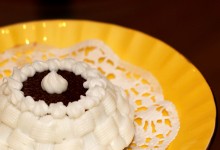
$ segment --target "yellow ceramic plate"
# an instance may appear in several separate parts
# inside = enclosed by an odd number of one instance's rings
[[[168,149],[171,150],[202,150],[206,149],[212,136],[214,130],[215,124],[216,110],[212,94],[210,88],[201,74],[197,69],[180,54],[168,45],[154,38],[140,32],[114,25],[88,21],[66,20],[56,20],[52,21],[42,21],[17,24],[0,28],[0,53],[16,45],[27,44],[34,42],[50,45],[57,47],[67,47],[88,39],[99,39],[103,41],[108,45],[123,59],[133,64],[141,67],[150,71],[154,74],[161,84],[164,92],[165,98],[171,101],[176,105],[179,115],[181,128],[175,140],[171,144]]]

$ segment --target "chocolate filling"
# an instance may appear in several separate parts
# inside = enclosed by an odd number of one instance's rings
[[[86,80],[79,75],[76,75],[72,72],[60,70],[59,69],[57,73],[67,80],[68,84],[68,87],[66,91],[60,94],[50,94],[43,90],[41,86],[41,82],[42,80],[50,71],[38,72],[37,71],[33,77],[29,77],[26,81],[23,82],[23,88],[21,89],[24,93],[24,96],[31,96],[35,101],[44,100],[48,105],[51,103],[63,102],[64,105],[67,106],[69,102],[77,101],[79,100],[81,95],[85,95],[85,94],[88,89],[84,88],[83,85],[83,84]]]

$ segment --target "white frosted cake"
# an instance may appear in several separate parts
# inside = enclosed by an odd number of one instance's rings
[[[60,60],[56,59],[52,59],[44,62],[35,62],[19,69],[15,68],[12,77],[4,78],[0,90],[0,143],[0,150],[122,150],[130,144],[134,136],[133,112],[124,92],[118,87],[114,85],[103,76],[96,70],[90,67],[83,62],[79,62],[72,59],[66,59]]]

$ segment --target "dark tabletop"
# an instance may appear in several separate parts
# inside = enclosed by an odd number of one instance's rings
[[[14,23],[35,20],[59,18],[78,19],[86,19],[116,24],[139,30],[158,38],[164,41],[176,49],[192,62],[203,74],[210,86],[215,97],[217,108],[220,108],[220,29],[220,0],[184,0],[180,1],[174,0],[96,0],[35,0],[6,0],[4,1],[0,1],[0,26],[8,25]],[[216,130],[209,148],[211,150],[216,150],[220,149],[220,134],[219,127],[216,127]],[[218,114],[217,120],[219,120],[219,116]]]

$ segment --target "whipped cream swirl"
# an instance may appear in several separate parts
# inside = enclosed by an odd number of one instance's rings
[[[57,72],[53,71],[52,71],[49,73],[42,79],[41,84],[42,89],[46,91],[47,93],[52,94],[60,94],[67,90],[68,84],[67,80],[62,77],[61,75],[57,74]]]

